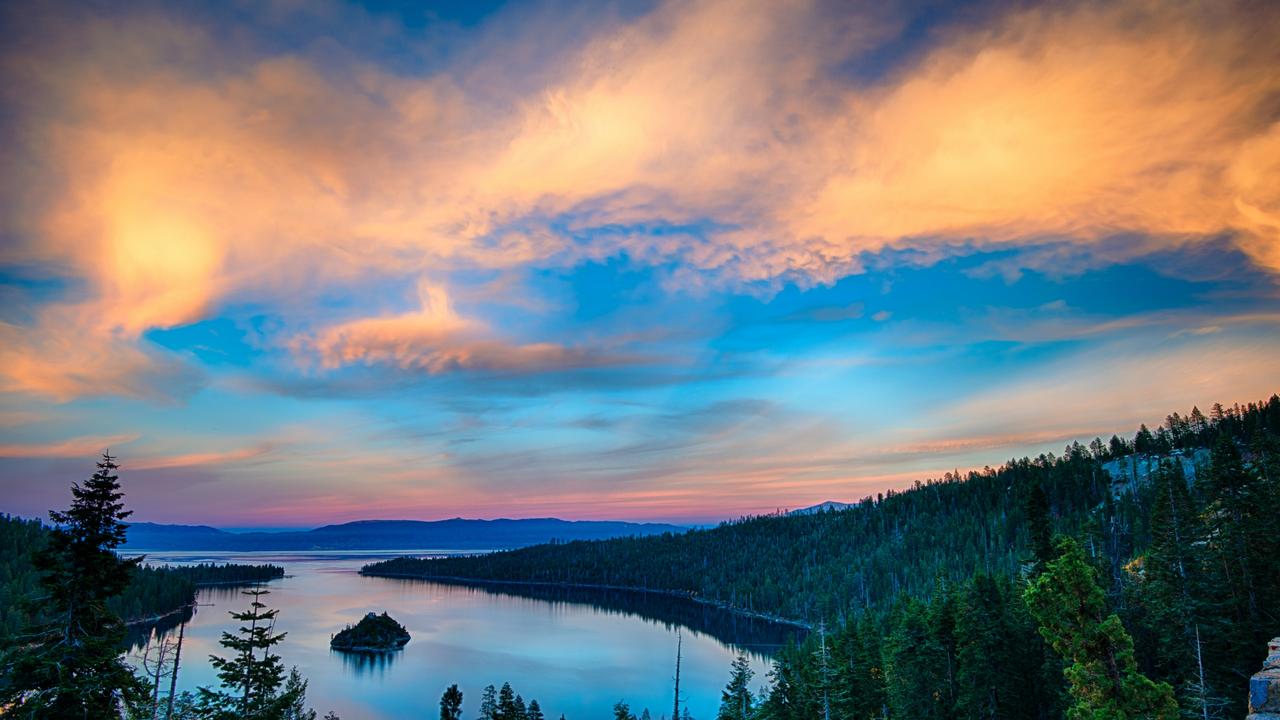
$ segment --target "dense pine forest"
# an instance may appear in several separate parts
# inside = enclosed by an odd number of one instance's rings
[[[1129,705],[1151,708],[1161,688],[1197,717],[1241,717],[1246,680],[1264,658],[1267,638],[1280,633],[1280,542],[1274,530],[1280,513],[1280,396],[1264,402],[1168,417],[1155,431],[1143,425],[1133,438],[1069,445],[1063,454],[1011,461],[1006,466],[919,483],[910,490],[868,498],[849,510],[748,518],[685,534],[547,545],[472,557],[393,560],[365,567],[365,574],[628,587],[680,594],[735,609],[805,621],[818,632],[778,659],[766,697],[744,703],[777,720],[822,717],[1061,717],[1070,703],[1064,672],[1073,679],[1071,698],[1086,694],[1091,659],[1078,647],[1104,648],[1119,713]],[[1054,595],[1093,598],[1084,617],[1069,621],[1054,613]],[[1155,470],[1136,481],[1120,470],[1139,459]]]
[[[194,601],[197,588],[206,585],[255,583],[282,577],[284,569],[276,565],[216,564],[203,563],[189,566],[139,566],[133,569],[128,584],[122,592],[107,600],[107,607],[127,622],[142,622],[188,606]],[[0,647],[5,646],[40,614],[39,572],[34,563],[35,556],[48,542],[49,528],[37,520],[25,520],[14,516],[0,515]]]

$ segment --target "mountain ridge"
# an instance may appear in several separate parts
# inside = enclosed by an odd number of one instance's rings
[[[641,523],[622,521],[564,520],[557,518],[519,518],[467,519],[459,517],[435,521],[370,519],[327,525],[308,530],[264,532],[229,532],[205,525],[189,525],[142,522],[130,524],[126,548],[134,550],[215,550],[238,551],[317,550],[390,550],[428,548],[468,550],[514,548],[549,542],[682,533],[689,528],[663,523]]]

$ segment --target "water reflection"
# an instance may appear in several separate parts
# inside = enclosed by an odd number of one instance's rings
[[[226,609],[247,609],[248,601],[239,602],[246,587],[236,586],[215,585],[199,588],[196,605],[149,623],[137,623],[127,627],[125,641],[128,652],[133,653],[143,650],[148,643],[175,633],[180,625],[191,622],[202,606],[207,609],[220,606]],[[269,590],[272,585],[269,581],[263,585]]]
[[[180,625],[190,621],[196,612],[196,608],[189,607],[176,614],[168,615],[156,621],[129,625],[126,629],[125,643],[127,652],[134,653],[142,651],[148,644],[176,631]]]
[[[280,610],[275,629],[288,635],[277,648],[285,667],[296,666],[309,681],[308,701],[322,716],[330,710],[347,719],[386,720],[437,716],[441,691],[455,682],[464,692],[464,716],[475,717],[483,687],[508,681],[527,699],[538,699],[547,716],[583,720],[609,716],[614,703],[625,698],[637,712],[649,707],[654,717],[670,711],[677,627],[684,628],[681,693],[695,719],[714,719],[733,656],[742,649],[751,650],[756,689],[767,681],[768,656],[800,630],[735,616],[687,601],[655,595],[527,587],[481,587],[360,576],[356,571],[369,558],[339,558],[319,553],[285,562],[287,577],[268,583],[267,605]],[[249,603],[237,588],[213,587],[200,590],[199,602],[186,625],[178,690],[190,690],[219,683],[208,656],[229,654],[219,643],[222,634],[238,627],[227,611],[243,611]],[[401,650],[385,656],[351,656],[330,650],[331,635],[371,612],[387,612],[409,630],[413,639]],[[222,562],[282,562],[270,554],[230,554],[210,559]],[[176,618],[155,628],[156,636],[175,637]]]
[[[729,612],[719,608],[687,599],[654,593],[622,590],[498,583],[473,583],[445,580],[419,580],[404,578],[384,578],[390,582],[451,586],[475,593],[519,597],[547,603],[586,606],[607,614],[638,617],[661,625],[669,631],[682,627],[710,637],[763,658],[771,658],[787,645],[800,643],[808,632],[803,627]]]
[[[361,652],[344,652],[336,650],[331,650],[331,655],[339,658],[346,669],[356,675],[368,675],[383,676],[400,655],[402,650],[373,653]]]

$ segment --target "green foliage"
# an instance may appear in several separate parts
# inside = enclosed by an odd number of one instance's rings
[[[221,688],[199,688],[201,716],[213,720],[310,720],[314,715],[307,716],[304,704],[306,684],[295,670],[286,678],[282,659],[271,649],[285,639],[286,633],[274,633],[274,622],[279,610],[268,608],[261,598],[270,593],[259,587],[243,593],[251,598],[249,610],[242,612],[229,612],[232,618],[241,623],[237,633],[223,632],[220,644],[232,653],[231,657],[210,656],[211,663],[217,671]]]
[[[33,566],[40,573],[39,586],[47,612],[43,622],[30,628],[4,658],[0,706],[8,705],[6,718],[119,717],[129,705],[143,701],[144,685],[119,655],[125,632],[124,622],[106,606],[108,599],[124,590],[138,561],[119,558],[114,551],[125,540],[125,520],[131,512],[124,509],[114,459],[105,453],[90,480],[72,486],[73,501],[67,510],[49,512],[56,527],[49,532],[44,546],[34,555]]]
[[[496,688],[492,685],[488,685],[483,690],[479,713],[480,720],[495,720],[497,713]]]
[[[331,641],[331,647],[340,650],[375,651],[399,649],[410,640],[410,635],[406,629],[385,612],[380,615],[370,612],[354,626],[348,626],[334,636]]]
[[[1041,635],[1069,664],[1064,671],[1075,702],[1067,714],[1073,720],[1122,720],[1139,717],[1170,720],[1178,715],[1178,708],[1171,687],[1165,683],[1155,683],[1137,671],[1132,640],[1117,615],[1108,612],[1102,591],[1096,581],[1096,573],[1075,540],[1063,539],[1056,548],[1058,555],[1025,589],[1027,605],[1040,624]]]
[[[1061,457],[1046,455],[963,476],[953,473],[902,492],[866,499],[850,510],[750,518],[680,535],[547,545],[488,555],[430,560],[399,559],[367,567],[368,573],[631,588],[657,591],[746,611],[837,627],[824,653],[816,636],[774,658],[770,691],[759,701],[759,717],[780,720],[821,719],[829,705],[832,718],[932,717],[951,718],[1059,718],[1069,705],[1065,669],[1104,713],[1126,712],[1125,703],[1154,702],[1153,717],[1169,711],[1163,686],[1176,687],[1184,710],[1202,718],[1243,716],[1242,681],[1259,666],[1280,617],[1280,536],[1273,530],[1280,504],[1280,395],[1265,402],[1168,417],[1164,426],[1140,429],[1134,439],[1069,445]],[[1096,684],[1090,657],[1060,656],[1041,638],[1040,623],[1072,649],[1065,630],[1084,632],[1104,646],[1103,671],[1114,661],[1124,683],[1113,701]],[[1092,621],[1069,626],[1051,610],[1054,582],[1089,578]],[[1045,581],[1042,572],[1061,560],[1049,539],[1056,533],[1078,538],[1075,561]],[[1136,484],[1110,477],[1103,463],[1160,468]],[[1027,583],[1041,583],[1043,607],[1030,608]]]
[[[755,698],[750,688],[750,683],[753,676],[749,660],[745,654],[739,654],[732,663],[730,680],[721,694],[721,703],[717,716],[718,720],[749,720],[755,716]]]
[[[907,720],[920,720],[939,717],[944,709],[945,662],[941,645],[929,622],[928,606],[913,598],[908,598],[896,608],[892,622],[892,629],[884,645],[884,653],[889,705],[895,717]]]
[[[613,717],[614,720],[637,720],[636,716],[631,712],[630,707],[625,701],[619,701],[612,707]]]
[[[194,603],[197,588],[207,585],[245,585],[282,577],[285,571],[279,565],[203,564],[187,566],[135,566],[130,575],[128,585],[118,594],[106,598],[106,608],[129,624],[140,623],[175,612]],[[0,648],[13,644],[23,629],[50,621],[47,604],[34,601],[44,595],[39,588],[41,576],[34,559],[48,545],[51,530],[38,520],[26,520],[13,516],[0,514]]]
[[[928,596],[937,577],[959,583],[977,569],[994,574],[1016,575],[1025,557],[1030,534],[1023,510],[1032,487],[1043,486],[1062,517],[1059,531],[1076,532],[1107,493],[1109,484],[1095,461],[1081,447],[1067,457],[1014,461],[1002,468],[918,484],[915,489],[866,499],[849,510],[749,518],[683,534],[544,545],[480,556],[433,559],[395,559],[367,566],[365,573],[634,587],[668,592],[739,609],[812,622],[836,622],[867,609],[885,611],[901,592],[917,597]]]
[[[544,720],[543,712],[537,700],[532,700],[526,705],[522,697],[515,693],[510,683],[504,683],[499,691],[492,685],[486,686],[483,691],[479,712],[479,720]],[[441,719],[445,720],[446,712],[456,711],[460,714],[461,693],[454,684],[445,693],[441,701]],[[456,707],[452,704],[455,700],[458,704]],[[446,700],[450,701],[446,708]]]
[[[440,702],[440,720],[460,720],[462,713],[463,694],[455,683],[446,689],[442,695]]]
[[[1050,515],[1050,506],[1048,497],[1043,488],[1037,485],[1029,493],[1025,510],[1028,524],[1032,553],[1037,569],[1041,568],[1053,558],[1052,538],[1053,532],[1053,527]]]

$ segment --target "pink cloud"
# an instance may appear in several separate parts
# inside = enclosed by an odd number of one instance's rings
[[[636,362],[640,359],[582,350],[551,343],[513,343],[493,337],[492,332],[480,322],[459,316],[454,310],[444,289],[421,283],[418,288],[419,310],[401,314],[357,319],[328,327],[314,335],[296,338],[293,343],[295,351],[303,355],[314,354],[325,369],[352,364],[382,364],[434,374],[458,370],[479,370],[509,372],[530,372],[607,366]]]
[[[1262,268],[1280,271],[1280,131],[1264,100],[1280,91],[1279,12],[1253,3],[1174,6],[1133,1],[1011,11],[985,28],[940,30],[936,47],[875,85],[849,83],[829,69],[878,46],[898,22],[875,9],[853,9],[847,22],[831,23],[817,3],[779,4],[710,0],[663,3],[641,18],[605,26],[574,50],[531,70],[539,82],[505,81],[501,64],[542,42],[535,23],[491,60],[413,78],[354,61],[348,73],[328,73],[305,53],[230,58],[218,39],[180,19],[142,12],[113,20],[77,14],[27,34],[52,39],[5,52],[1,62],[19,133],[23,183],[3,181],[6,237],[0,261],[61,267],[87,282],[84,298],[44,308],[31,325],[4,327],[3,388],[62,399],[97,393],[143,395],[157,371],[182,389],[195,382],[140,342],[144,332],[199,320],[230,300],[269,304],[291,329],[311,326],[312,303],[324,288],[387,277],[442,276],[454,270],[563,266],[625,252],[636,261],[679,265],[668,281],[684,288],[781,282],[824,283],[861,270],[862,253],[909,246],[934,259],[982,245],[1016,245],[1053,236],[1088,245],[1114,232],[1141,233],[1155,250],[1227,235]],[[445,328],[425,312],[352,321],[291,345],[318,354],[322,364],[365,362],[422,370],[583,367],[601,360],[553,341],[513,343],[462,327]],[[712,219],[727,230],[698,236],[636,234],[579,244],[544,220],[572,209],[596,225]]]
[[[48,443],[12,443],[0,445],[0,458],[95,458],[108,449],[133,442],[138,439],[137,435],[122,434],[107,436],[88,436]]]

